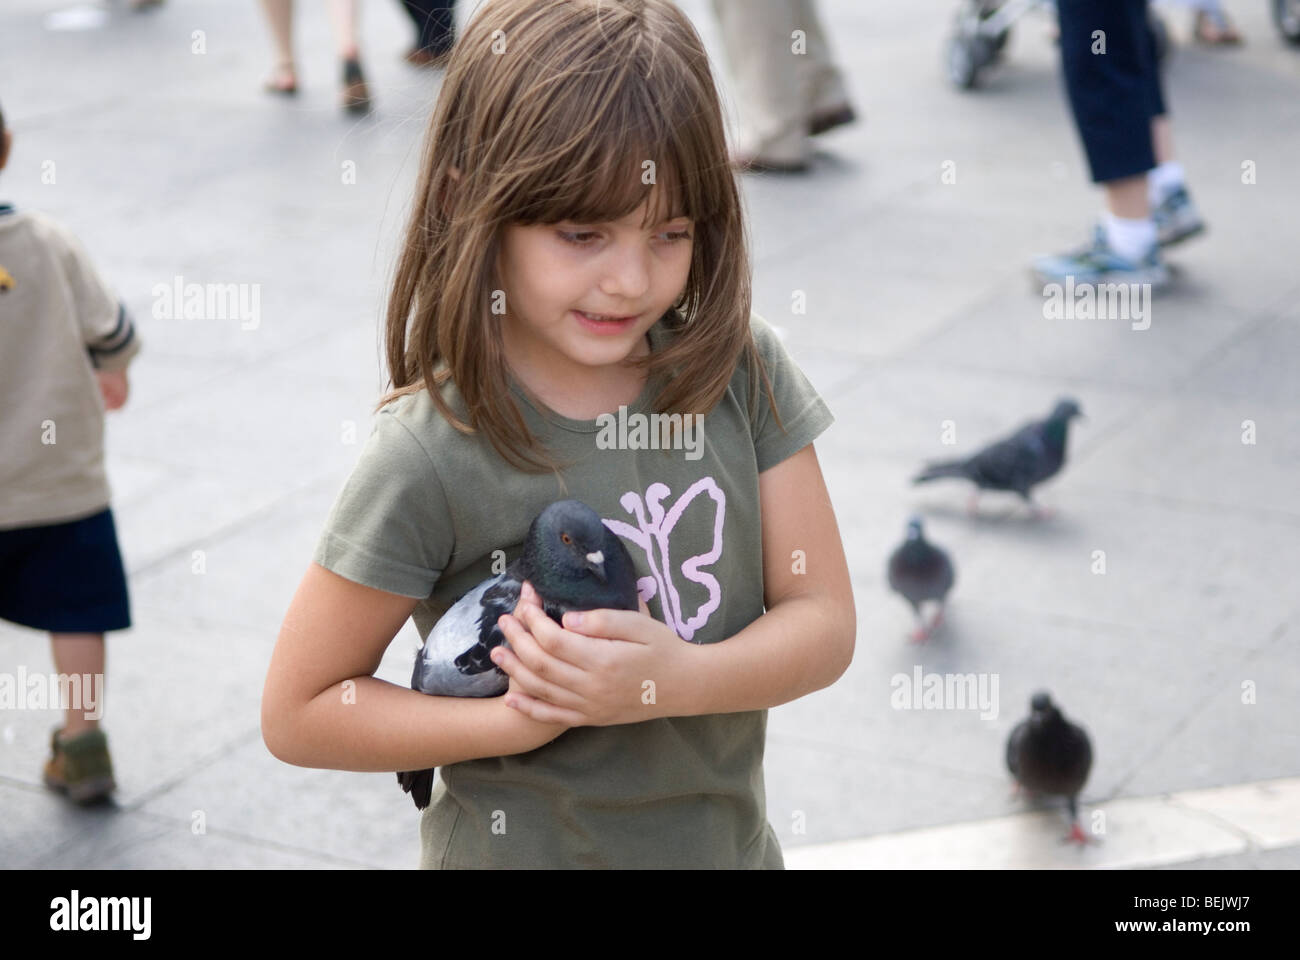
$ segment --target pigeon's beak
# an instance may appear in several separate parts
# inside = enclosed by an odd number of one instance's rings
[[[594,574],[601,583],[606,583],[607,579],[604,567],[604,559],[602,551],[596,551],[585,555],[588,562],[588,567]]]

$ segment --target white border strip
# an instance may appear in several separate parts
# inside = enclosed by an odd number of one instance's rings
[[[1081,824],[1089,834],[1098,826],[1097,842],[1085,848],[1059,842],[1069,828],[1063,808],[908,831],[822,845],[784,848],[786,869],[1021,869],[1150,867],[1300,844],[1300,777],[1141,798],[1123,799],[1080,808]]]

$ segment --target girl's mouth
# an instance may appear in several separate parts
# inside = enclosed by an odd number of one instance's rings
[[[635,323],[637,316],[624,317],[620,318],[589,314],[575,310],[571,312],[586,329],[601,333],[616,333],[623,332]]]

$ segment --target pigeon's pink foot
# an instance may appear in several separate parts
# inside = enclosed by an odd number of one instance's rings
[[[978,515],[978,492],[973,492],[969,497],[967,503],[967,516],[974,517]]]
[[[1035,503],[1031,505],[1032,516],[1038,520],[1046,520],[1051,519],[1056,516],[1056,511],[1053,507],[1041,506]]]
[[[1086,835],[1077,821],[1072,822],[1070,831],[1065,838],[1062,839],[1061,843],[1071,843],[1076,844],[1083,848],[1095,842]]]
[[[944,611],[942,607],[939,607],[933,618],[930,627],[931,632],[932,632],[944,624]]]
[[[923,626],[917,626],[909,635],[909,639],[915,643],[923,643],[929,639],[930,634],[930,630]]]
[[[1023,788],[1019,781],[1015,781],[1013,784],[1010,796],[1008,797],[1009,802],[1015,802],[1021,799],[1027,792]]]

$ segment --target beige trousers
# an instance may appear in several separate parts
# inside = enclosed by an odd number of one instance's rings
[[[848,94],[841,74],[834,63],[812,0],[713,0],[738,113],[737,151],[781,163],[802,163],[811,158],[807,133],[809,117],[849,104]]]

